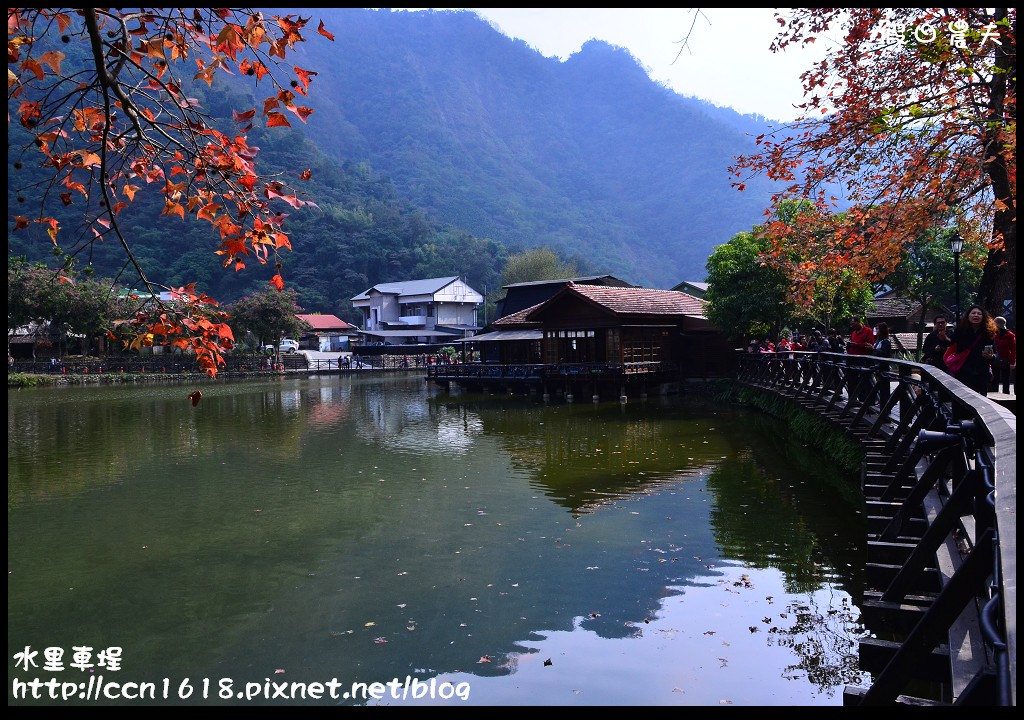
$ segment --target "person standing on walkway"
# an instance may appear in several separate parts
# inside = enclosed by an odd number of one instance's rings
[[[995,322],[981,306],[975,304],[968,309],[954,331],[951,344],[947,352],[947,365],[951,353],[961,353],[967,350],[967,355],[961,366],[954,373],[954,377],[982,396],[986,396],[992,378],[991,361],[995,355],[994,343],[997,330]]]
[[[873,356],[881,358],[892,358],[892,343],[888,326],[886,322],[880,322],[874,331],[876,339],[873,348]],[[891,390],[886,374],[890,369],[889,364],[880,364],[877,369],[875,379],[879,389],[879,405],[883,407],[889,398]]]
[[[848,392],[851,397],[854,393],[854,389],[859,385],[858,399],[862,400],[866,399],[868,388],[864,384],[862,379],[866,372],[857,368],[870,365],[869,361],[862,360],[862,356],[870,356],[874,349],[874,331],[868,326],[864,325],[861,319],[855,317],[850,322],[850,336],[846,344],[847,354],[856,358],[852,358],[848,361],[851,368],[849,372],[850,376],[848,387]]]
[[[827,351],[835,353],[841,353],[845,351],[845,346],[842,337],[838,334],[838,330],[834,327],[830,327],[827,332],[826,341],[828,345]]]
[[[1011,376],[1015,374],[1016,360],[1016,342],[1015,333],[1006,328],[1006,319],[1000,316],[993,319],[997,329],[994,342],[996,355],[993,361],[994,378],[992,388],[992,392],[998,392],[1001,385],[1003,394],[1010,394]]]
[[[853,355],[872,355],[874,347],[874,333],[871,328],[863,324],[859,318],[853,318],[850,326],[851,332],[850,337],[846,344],[848,354]]]
[[[951,341],[951,334],[948,328],[948,322],[945,315],[939,314],[933,318],[933,329],[925,338],[922,351],[922,361],[948,372],[943,357]]]

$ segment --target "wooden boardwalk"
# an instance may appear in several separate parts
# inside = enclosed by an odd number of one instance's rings
[[[914,363],[823,353],[789,353],[777,356],[749,355],[739,358],[739,381],[790,400],[857,439],[866,451],[861,473],[869,539],[865,571],[867,589],[863,603],[864,622],[873,635],[860,643],[860,664],[873,677],[869,687],[847,687],[843,702],[848,705],[1016,705],[1016,630],[1015,513],[1016,447],[1015,416],[1009,408],[1016,396],[983,398],[939,370]],[[938,688],[925,694],[920,688]]]

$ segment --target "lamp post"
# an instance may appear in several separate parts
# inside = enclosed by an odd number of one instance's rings
[[[962,251],[964,239],[958,233],[954,233],[950,239],[950,248],[954,258],[955,290],[955,316],[957,324],[959,324],[961,311],[960,298],[960,279],[959,258]]]

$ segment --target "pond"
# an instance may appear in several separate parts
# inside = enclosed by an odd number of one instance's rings
[[[205,384],[198,407],[188,402],[189,385],[154,385],[48,388],[8,391],[8,606],[9,704],[444,705],[841,705],[844,684],[867,684],[856,663],[865,532],[857,481],[797,442],[773,418],[706,399],[672,396],[607,403],[545,403],[535,398],[450,393],[412,376],[332,376]]]

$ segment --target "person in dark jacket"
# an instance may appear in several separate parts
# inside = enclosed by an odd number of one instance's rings
[[[877,357],[892,358],[892,343],[888,326],[886,322],[880,322],[875,329],[875,340],[873,348],[873,355]]]
[[[951,341],[951,332],[948,327],[946,315],[935,315],[933,322],[933,329],[925,338],[922,350],[922,361],[948,372],[944,361],[943,356]]]
[[[954,373],[954,377],[981,395],[986,396],[991,379],[991,362],[995,354],[994,344],[997,328],[993,319],[980,305],[972,305],[964,315],[954,331],[949,351],[960,352],[969,349],[969,354],[960,369]]]
[[[838,353],[841,353],[845,351],[845,344],[842,337],[838,334],[838,330],[834,327],[828,329],[826,340],[828,345],[827,351]]]
[[[873,348],[873,356],[881,358],[892,358],[893,346],[887,322],[880,322],[875,329],[875,342]],[[879,403],[881,407],[888,401],[890,394],[890,385],[886,378],[886,374],[891,368],[886,364],[878,366],[875,378],[879,388]]]

